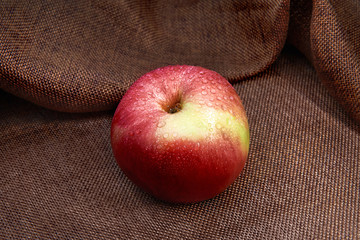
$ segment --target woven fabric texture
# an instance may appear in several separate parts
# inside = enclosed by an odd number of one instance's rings
[[[288,41],[302,51],[313,64],[321,80],[330,92],[359,124],[360,120],[360,20],[360,2],[355,0],[334,1],[326,0],[318,0],[314,1],[302,0],[291,2],[290,22],[289,27]]]
[[[360,9],[359,2],[354,0],[336,1],[317,1],[303,0],[290,2],[289,0],[255,1],[188,1],[184,0],[169,1],[122,1],[118,2],[100,1],[44,1],[34,2],[6,0],[1,6],[0,65],[1,88],[23,98],[43,106],[60,111],[77,112],[99,111],[113,108],[131,83],[141,75],[157,67],[172,64],[199,65],[216,71],[234,82],[251,76],[264,70],[276,59],[284,44],[288,33],[290,41],[312,59],[319,75],[330,91],[356,120],[360,121],[359,45],[360,27]]]
[[[283,1],[228,1],[154,1],[150,3],[143,1],[41,1],[36,4],[25,1],[16,1],[8,0],[1,7],[0,64],[1,87],[7,91],[43,106],[60,111],[78,112],[104,110],[112,108],[118,103],[125,90],[141,75],[158,67],[173,64],[199,65],[216,71],[230,79],[236,80],[252,75],[266,68],[275,60],[285,43],[288,23],[289,1]]]
[[[128,1],[2,0],[0,6],[0,239],[294,239],[360,239],[360,4],[358,0],[279,0],[209,1],[205,0],[141,1]],[[120,170],[112,154],[110,143],[110,127],[114,109],[129,86],[139,77],[150,70],[170,64],[198,65],[217,71],[231,82],[242,99],[248,115],[251,135],[249,159],[242,174],[225,192],[210,200],[194,204],[176,205],[158,201],[132,184]]]

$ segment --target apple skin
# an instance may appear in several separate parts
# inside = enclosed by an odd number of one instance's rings
[[[249,148],[249,129],[245,110],[238,95],[230,83],[216,72],[197,66],[178,65],[159,68],[148,73],[139,78],[128,90],[123,97],[116,110],[112,121],[111,132],[111,143],[114,156],[119,166],[128,178],[141,188],[161,200],[177,203],[190,203],[210,199],[222,192],[235,181],[243,169],[247,159]]]

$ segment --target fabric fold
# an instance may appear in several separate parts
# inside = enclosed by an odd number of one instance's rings
[[[0,38],[1,88],[9,92],[42,106],[55,110],[73,112],[85,112],[112,109],[119,101],[125,90],[141,75],[160,66],[177,64],[198,65],[217,71],[233,82],[254,75],[270,66],[277,58],[286,40],[288,22],[289,0],[275,1],[249,1],[152,1],[151,3],[142,1],[124,1],[120,2],[104,1],[77,1],[73,2],[63,1],[39,1],[29,5],[26,1],[5,1],[2,7],[0,24],[2,31]]]
[[[317,72],[320,79],[329,91],[338,101],[349,114],[359,123],[360,121],[360,45],[359,41],[360,37],[360,6],[358,1],[350,0],[341,1],[319,0],[313,1],[305,0],[291,1],[291,14],[290,18],[288,42],[297,48],[311,61]]]
[[[4,1],[0,9],[0,87],[6,91],[42,106],[55,110],[69,112],[91,112],[111,109],[115,107],[128,87],[142,74],[159,67],[178,64],[197,65],[217,71],[233,83],[250,77],[264,71],[277,59],[286,41],[301,51],[313,64],[321,80],[330,92],[350,114],[355,119],[360,122],[360,15],[359,3],[354,0],[337,1],[323,0],[312,1],[308,0],[292,1],[288,0],[226,1],[188,1],[184,0],[170,1],[161,0],[148,2],[138,0],[117,2],[107,1],[36,1],[30,5],[27,1],[9,1]]]
[[[360,123],[360,28],[360,5],[358,1],[344,0],[346,1],[336,1],[320,0],[314,2],[313,14],[310,31],[311,39],[311,47],[313,54],[315,68],[322,81],[326,85],[330,92],[350,114],[356,120]]]

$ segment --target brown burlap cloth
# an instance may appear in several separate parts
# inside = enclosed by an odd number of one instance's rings
[[[23,1],[2,0],[0,4],[0,88],[0,184],[0,239],[292,239],[360,239],[360,4],[358,0],[299,0],[195,1],[186,0],[164,1]],[[241,176],[224,192],[213,199],[195,204],[176,205],[160,202],[137,188],[128,180],[117,166],[112,155],[109,136],[112,114],[122,95],[137,78],[149,70],[171,64],[199,65],[219,72],[231,82],[241,97],[248,114],[251,136],[249,159]],[[286,41],[294,47],[284,46]]]

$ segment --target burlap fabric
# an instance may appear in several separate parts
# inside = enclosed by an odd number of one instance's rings
[[[360,86],[360,10],[358,1],[205,1],[24,1],[3,1],[0,5],[0,95],[0,238],[7,239],[293,239],[360,239]],[[231,81],[242,99],[248,114],[251,136],[249,160],[241,176],[223,193],[211,200],[190,205],[173,205],[156,200],[133,185],[118,168],[112,155],[109,136],[111,120],[114,108],[127,88],[144,72],[169,64],[187,64],[200,65],[217,71]],[[284,46],[286,40],[296,48]]]

